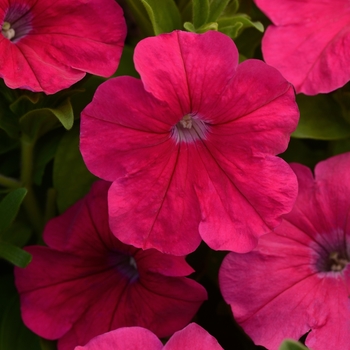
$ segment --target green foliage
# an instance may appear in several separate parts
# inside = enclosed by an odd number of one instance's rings
[[[7,301],[7,306],[2,314],[2,318],[0,324],[0,350],[41,350],[39,342],[39,338],[28,329],[24,325],[21,319],[20,311],[19,300],[18,296],[16,296]]]
[[[17,215],[20,206],[27,192],[26,188],[19,188],[10,192],[0,203],[0,234],[9,227],[14,220]]]
[[[265,31],[263,25],[259,22],[252,22],[248,16],[244,14],[238,14],[231,17],[224,17],[218,20],[219,27],[219,31],[229,36],[234,39],[239,36],[240,32],[244,29],[246,28],[253,27],[259,31],[261,32]]]
[[[342,111],[338,103],[333,99],[331,95],[326,95],[306,96],[300,93],[297,97],[297,101],[300,111],[300,120],[297,128],[293,135],[294,137],[303,138],[307,138],[323,140],[335,140],[350,137],[350,124],[346,122],[342,115]]]
[[[9,228],[2,232],[1,237],[2,240],[18,247],[22,247],[28,242],[30,238],[32,233],[32,229],[29,227],[27,223],[23,222],[17,220],[17,221],[13,222],[11,226]]]
[[[141,0],[141,1],[145,8],[152,24],[155,35],[170,32],[176,29],[181,29],[181,18],[180,13],[176,5],[173,0]]]
[[[30,262],[32,258],[32,257],[29,253],[18,247],[6,242],[0,241],[0,257],[19,267],[23,268],[27,266]]]
[[[235,39],[235,43],[237,47],[240,54],[241,55],[242,55],[246,58],[253,58],[256,52],[260,45],[263,34],[255,29],[256,28],[247,28]]]
[[[5,102],[0,100],[0,129],[1,129],[6,132],[7,135],[13,138],[18,138],[20,133],[19,124],[18,125],[18,120],[14,114],[9,108],[9,107]]]
[[[67,132],[63,137],[59,143],[54,161],[53,178],[53,183],[57,193],[57,204],[60,214],[64,211],[87,193],[91,186],[91,185],[96,179],[86,168],[79,150],[79,127],[73,127],[71,131]]]
[[[349,123],[350,123],[350,85],[348,82],[343,88],[339,89],[332,93],[332,96],[334,99],[339,105],[341,109],[343,118]]]
[[[5,131],[0,129],[0,155],[12,150],[18,147],[19,145],[19,141],[8,136],[8,135]]]
[[[224,11],[227,7],[230,2],[230,0],[223,0],[219,1],[213,0],[210,3],[210,12],[208,16],[208,21],[211,22],[215,22]],[[232,6],[231,11],[233,8],[233,13],[237,13],[239,6],[239,1],[237,0],[233,0],[231,3]]]
[[[337,140],[332,142],[330,146],[330,147],[332,154],[330,155],[335,155],[343,153],[348,152],[350,151],[350,138],[346,138],[348,139]]]
[[[280,155],[283,159],[289,163],[295,162],[303,164],[313,169],[316,164],[320,161],[327,158],[332,155],[327,141],[322,141],[318,140],[295,138],[291,138],[289,145],[287,149],[284,153]]]
[[[60,125],[60,123],[68,130],[73,126],[74,116],[73,109],[68,98],[63,103],[56,108],[43,108],[37,109],[30,111],[21,117],[19,121],[22,132],[26,135],[31,142],[35,142],[39,137],[45,134]]]
[[[40,342],[41,350],[57,350],[57,346],[55,341],[51,341],[41,338],[40,337]]]
[[[11,225],[15,219],[19,210],[21,204],[28,191],[24,188],[18,188],[7,194],[0,203],[0,257],[19,267],[26,267],[31,260],[31,255],[14,244],[19,243],[19,246],[27,242],[31,232],[27,227],[20,226],[20,224]]]
[[[5,88],[0,89],[4,96],[0,96],[0,129],[4,130],[9,137],[16,139],[20,138],[23,132],[29,140],[34,141],[47,132],[61,125],[68,130],[72,127],[74,119],[73,110],[70,101],[70,97],[76,93],[74,90],[63,91],[54,96],[47,96],[42,93],[35,93],[27,91],[16,90],[12,93],[5,94]],[[3,98],[6,94],[7,98]]]
[[[228,0],[219,1],[213,0],[214,1],[204,0],[192,0],[192,22],[184,22],[184,28],[189,31],[199,33],[203,33],[209,30],[217,30],[229,36],[233,39],[237,38],[245,28],[252,27],[263,33],[264,28],[261,22],[253,22],[247,14],[237,13],[239,6],[239,0],[230,1]]]
[[[142,0],[125,0],[125,2],[128,6],[133,18],[137,24],[140,31],[139,35],[142,38],[149,36],[152,36],[154,33],[153,28],[146,10],[144,6],[141,1]]]
[[[199,28],[204,25],[208,23],[209,14],[210,4],[209,0],[192,0],[193,8],[193,25],[195,28]]]
[[[43,176],[47,165],[54,157],[59,143],[63,135],[63,129],[61,130],[57,130],[50,132],[45,135],[37,142],[34,160],[33,175],[33,181],[37,186],[41,185]]]
[[[279,349],[280,350],[306,350],[308,349],[299,342],[293,340],[287,339],[281,345]]]

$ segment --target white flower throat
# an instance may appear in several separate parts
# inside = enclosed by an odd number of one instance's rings
[[[205,140],[208,130],[208,124],[199,118],[198,115],[187,114],[172,128],[172,135],[176,142],[177,143],[183,142],[187,143],[191,143],[200,140]]]

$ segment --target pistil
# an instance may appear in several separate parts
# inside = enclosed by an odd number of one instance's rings
[[[180,122],[183,127],[183,128],[187,129],[191,129],[192,127],[192,117],[188,114],[184,116]]]
[[[340,253],[335,251],[330,253],[329,258],[330,270],[333,271],[337,272],[342,271],[349,262],[349,260],[339,254]]]
[[[15,36],[15,30],[12,28],[10,23],[8,22],[4,22],[2,26],[2,28],[1,32],[4,37],[10,40],[12,40]]]

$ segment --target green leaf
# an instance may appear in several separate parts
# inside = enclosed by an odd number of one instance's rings
[[[41,184],[43,175],[47,164],[53,159],[57,149],[59,143],[63,135],[62,132],[66,132],[61,128],[60,130],[56,130],[47,134],[38,141],[35,148],[35,154],[33,172],[33,182],[38,186]]]
[[[14,284],[14,279],[13,272],[10,274],[6,274],[2,273],[0,276],[0,286],[1,284],[0,293],[0,328],[1,326],[1,321],[3,317],[3,315],[8,306],[9,302],[9,301],[17,292],[16,288]],[[4,349],[0,347],[1,350],[3,350]]]
[[[255,54],[256,49],[258,48],[261,43],[261,41],[263,34],[255,29],[256,28],[248,28],[242,32],[235,40],[235,43],[238,49],[239,53],[246,57],[247,58],[253,58]]]
[[[180,13],[174,1],[172,0],[141,0],[148,14],[152,24],[155,35],[170,32],[176,29],[181,29],[181,18]]]
[[[280,347],[279,350],[309,350],[299,342],[292,340],[288,339],[284,341],[283,342]]]
[[[58,108],[50,109],[49,109],[54,116],[58,119],[66,130],[70,130],[72,128],[74,121],[74,116],[73,109],[71,105],[70,100],[68,97]]]
[[[332,155],[329,150],[329,141],[324,141],[308,139],[292,138],[291,137],[287,150],[278,156],[282,157],[288,164],[294,162],[303,164],[313,169],[317,163],[331,156]]]
[[[238,36],[243,29],[247,28],[252,27],[256,29],[261,32],[265,31],[264,30],[262,23],[258,22],[252,22],[248,16],[244,14],[239,14],[234,16],[221,18],[218,21],[219,27],[219,31],[229,36],[234,39]]]
[[[332,141],[330,143],[330,149],[332,153],[330,156],[348,152],[350,152],[350,138],[346,138],[348,139],[344,139]]]
[[[296,99],[300,110],[300,120],[297,129],[292,135],[292,136],[300,138],[307,138],[323,140],[335,140],[350,137],[350,124],[346,122],[342,116],[342,112],[340,106],[334,101],[330,95],[325,95],[307,96],[302,94],[298,94]]]
[[[23,322],[21,318],[19,299],[17,295],[10,300],[9,300],[0,323],[0,350],[41,350],[38,336],[37,336],[24,326]]]
[[[46,339],[40,338],[40,342],[41,350],[57,350],[57,342],[55,341],[51,341]]]
[[[59,107],[55,108],[44,108],[33,110],[28,112],[20,118],[20,125],[21,129],[27,136],[31,143],[35,141],[41,136],[45,134],[55,128],[59,126],[59,122],[68,130],[73,126],[74,118],[74,114],[72,106],[69,99],[66,99]]]
[[[344,86],[344,87],[333,92],[332,96],[338,103],[341,107],[343,117],[349,124],[350,122],[350,93],[349,88],[350,88],[349,84],[348,84]]]
[[[32,232],[31,228],[27,224],[15,221],[8,229],[6,229],[2,234],[2,235],[1,239],[6,242],[16,246],[18,247],[22,247],[27,243],[31,236]]]
[[[144,6],[140,0],[125,0],[126,3],[141,33],[141,37],[145,37],[152,36],[153,34],[153,28],[146,10]]]
[[[7,133],[3,130],[0,129],[0,155],[8,152],[9,151],[18,147],[20,143],[18,142],[20,141],[9,137]]]
[[[237,22],[232,25],[223,27],[220,27],[219,26],[219,31],[227,35],[233,39],[234,39],[239,36],[240,31],[243,27],[243,25],[241,22]],[[220,22],[219,25],[220,26]]]
[[[232,0],[234,1],[230,1],[230,2],[223,12],[225,16],[231,16],[237,13],[238,10],[240,6],[240,4],[239,0]]]
[[[30,262],[32,259],[32,255],[20,248],[13,245],[9,243],[0,241],[0,257],[8,261],[16,266],[23,268],[27,266]]]
[[[64,211],[87,193],[91,186],[91,184],[97,179],[86,168],[79,150],[79,127],[73,127],[71,131],[67,132],[63,137],[59,143],[54,161],[53,176],[53,185],[57,192],[57,204],[58,208],[61,213]]]
[[[210,4],[210,8],[209,13],[208,22],[216,22],[219,17],[223,12],[226,8],[230,0],[212,0]],[[238,7],[239,5],[239,4],[238,0],[234,0],[234,2]]]
[[[9,227],[16,217],[21,204],[27,192],[26,188],[19,188],[12,191],[8,194],[6,196],[0,203],[0,233]]]
[[[193,24],[195,28],[198,28],[207,23],[209,16],[209,0],[192,0],[192,4],[193,8],[192,7],[193,19]]]
[[[187,31],[195,33],[196,32],[196,28],[194,26],[191,22],[185,22],[184,25],[184,27]]]
[[[15,139],[17,138],[18,139],[20,134],[20,130],[19,126],[18,119],[4,102],[0,100],[0,128],[6,132],[8,136]]]
[[[184,25],[185,29],[191,32],[200,33],[204,33],[210,30],[214,30],[217,31],[218,29],[218,23],[216,22],[211,22],[204,25],[198,28],[194,28],[193,24],[189,22],[185,22]]]
[[[35,109],[35,105],[39,102],[42,96],[41,94],[36,94],[32,93],[31,95],[28,91],[28,95],[26,94],[22,95],[15,101],[9,106],[11,111],[16,115],[19,117],[31,110]]]
[[[30,111],[20,118],[20,127],[22,131],[28,138],[28,142],[34,142],[42,135],[53,129],[59,125],[57,118],[49,111],[51,110],[44,108],[46,109],[42,109]]]

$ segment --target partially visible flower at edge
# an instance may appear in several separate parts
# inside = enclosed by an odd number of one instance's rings
[[[79,0],[72,1],[68,0],[0,0],[0,24],[1,28],[0,43],[0,75],[8,87],[26,89],[37,92],[43,92],[51,94],[68,87],[85,77],[86,72],[106,77],[111,76],[117,69],[124,44],[126,33],[126,26],[121,7],[113,0],[93,0],[89,1]]]
[[[194,323],[191,323],[183,329],[174,333],[164,346],[160,340],[150,331],[147,329],[139,327],[135,327],[121,328],[99,336],[91,340],[87,345],[82,347],[80,346],[76,347],[75,350],[162,350],[224,350],[218,343],[217,340],[201,327]]]
[[[293,87],[273,68],[258,60],[248,60],[238,65],[238,52],[233,40],[221,33],[212,31],[202,34],[175,31],[170,33],[142,40],[135,49],[134,61],[141,78],[121,77],[111,79],[99,86],[91,103],[82,111],[81,122],[80,147],[85,162],[90,171],[99,177],[113,182],[109,192],[109,212],[111,229],[121,241],[144,249],[155,248],[165,253],[181,255],[194,251],[203,239],[212,249],[245,252],[250,250],[256,245],[258,237],[280,224],[280,216],[290,211],[297,195],[297,184],[295,176],[287,163],[275,155],[286,150],[291,132],[296,128],[299,117]],[[133,232],[125,229],[131,222],[135,223]]]
[[[262,40],[262,50],[265,61],[270,65],[277,68],[287,80],[295,86],[297,93],[303,93],[307,95],[315,95],[319,93],[327,93],[335,90],[345,85],[350,79],[350,3],[346,0],[327,0],[323,1],[307,0],[300,1],[290,0],[277,1],[263,0],[255,0],[257,6],[274,22],[267,29]]]
[[[42,337],[53,340],[58,339],[58,350],[70,350],[79,345],[84,345],[95,336],[120,327],[133,326],[141,326],[149,329],[160,337],[168,336],[188,324],[202,303],[208,297],[205,289],[195,281],[185,277],[194,271],[186,262],[184,257],[176,257],[163,254],[153,249],[145,251],[123,244],[113,236],[108,226],[107,193],[110,183],[98,181],[93,186],[89,194],[70,208],[62,215],[51,220],[47,225],[44,232],[44,239],[49,247],[37,246],[26,247],[26,250],[32,254],[33,260],[25,269],[15,268],[15,281],[20,297],[22,317],[27,327]]]
[[[284,338],[298,339],[310,331],[306,338],[306,345],[314,350],[337,349],[349,349],[350,339],[350,175],[350,153],[346,153],[319,163],[315,169],[315,178],[309,168],[299,164],[291,164],[299,179],[299,194],[294,208],[291,213],[287,214],[281,224],[274,232],[261,237],[257,246],[252,252],[245,254],[229,253],[224,260],[219,272],[220,289],[225,300],[231,306],[234,317],[256,344],[262,345],[271,350],[276,350]]]

